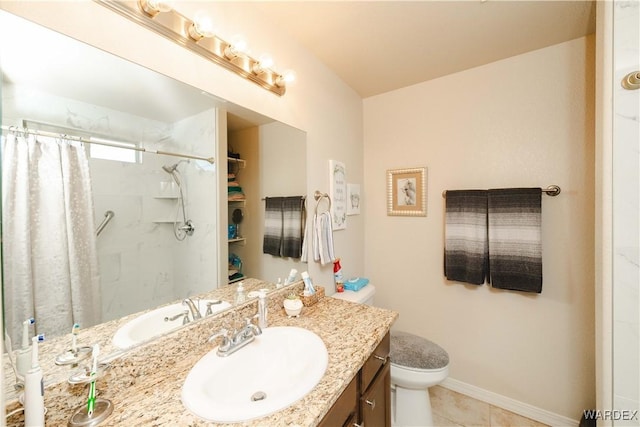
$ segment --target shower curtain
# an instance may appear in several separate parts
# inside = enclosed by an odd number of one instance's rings
[[[84,148],[77,142],[32,135],[25,136],[10,134],[3,139],[2,182],[2,223],[3,277],[5,326],[16,348],[20,342],[22,322],[33,316],[36,320],[36,331],[54,336],[70,332],[74,323],[79,323],[81,327],[87,327],[100,322],[101,306],[90,174],[88,161]]]

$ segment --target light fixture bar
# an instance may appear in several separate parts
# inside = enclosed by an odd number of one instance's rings
[[[265,69],[260,73],[251,72],[259,61],[247,55],[239,55],[230,59],[225,54],[225,50],[232,45],[217,36],[200,38],[197,42],[189,36],[189,29],[194,22],[173,9],[166,12],[158,13],[152,16],[144,12],[139,5],[139,1],[99,0],[93,0],[132,21],[153,31],[215,63],[280,96],[284,95],[286,87],[282,82],[284,77],[271,69]]]

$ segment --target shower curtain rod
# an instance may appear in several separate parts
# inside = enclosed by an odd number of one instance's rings
[[[0,128],[10,132],[25,133],[50,137],[59,138],[65,138],[89,144],[94,144],[149,153],[179,157],[200,160],[204,160],[212,164],[214,163],[214,157],[205,157],[188,154],[171,152],[162,150],[157,150],[140,147],[134,147],[122,145],[120,144],[131,144],[125,142],[111,141],[100,138],[100,140],[93,140],[85,138],[62,133],[58,133],[46,131],[23,128],[15,126],[10,126],[2,125]]]

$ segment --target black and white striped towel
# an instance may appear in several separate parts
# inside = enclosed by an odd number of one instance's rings
[[[445,277],[449,280],[481,285],[485,282],[487,275],[488,262],[487,245],[487,190],[448,190],[446,194],[446,211],[444,269]]]
[[[305,196],[291,196],[289,197],[269,197],[265,198],[265,221],[263,243],[263,253],[281,257],[301,258],[302,250],[304,235],[304,226],[306,221]]]
[[[509,189],[490,189],[488,194],[489,252],[490,282],[493,288],[497,288],[540,293],[542,289],[542,255],[541,232],[541,196],[542,192],[540,188],[513,188]]]

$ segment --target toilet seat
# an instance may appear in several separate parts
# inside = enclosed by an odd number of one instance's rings
[[[443,368],[449,364],[449,357],[447,352],[437,344],[422,337],[405,332],[399,331],[391,331],[391,343],[390,356],[392,363],[406,368],[427,370]]]
[[[442,382],[448,375],[449,356],[447,352],[438,345],[422,337],[401,331],[392,331],[390,356],[391,364],[391,382],[397,386],[415,389],[423,389]]]

